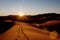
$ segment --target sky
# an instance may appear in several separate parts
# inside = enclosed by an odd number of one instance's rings
[[[20,12],[24,13],[26,15],[33,15],[46,13],[50,13],[55,12],[56,13],[60,13],[60,0],[0,0],[0,15],[19,15]]]

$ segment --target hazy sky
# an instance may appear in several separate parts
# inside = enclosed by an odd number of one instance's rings
[[[33,14],[40,14],[50,12],[60,13],[60,0],[0,0],[0,15],[4,15],[15,14],[13,15],[18,14],[20,13],[18,12],[22,12],[29,15],[30,13],[30,15]]]

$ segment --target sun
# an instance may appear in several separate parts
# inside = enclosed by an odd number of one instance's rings
[[[20,16],[24,16],[24,13],[22,12],[19,13]]]

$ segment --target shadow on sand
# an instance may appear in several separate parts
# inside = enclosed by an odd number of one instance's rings
[[[5,32],[9,29],[14,25],[14,22],[8,22],[0,21],[0,34],[4,33]]]

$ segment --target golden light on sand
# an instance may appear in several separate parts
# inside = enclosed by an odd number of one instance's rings
[[[24,16],[24,13],[22,12],[19,13],[20,16]]]
[[[57,35],[58,35],[56,31],[52,31],[54,32],[50,32],[50,39],[52,40],[56,40],[57,39]]]

